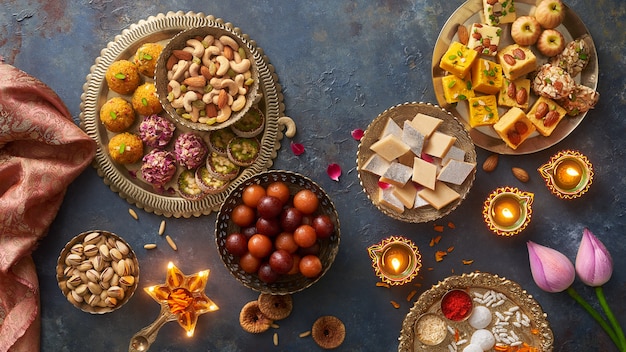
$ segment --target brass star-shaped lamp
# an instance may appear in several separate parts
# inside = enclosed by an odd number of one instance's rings
[[[187,276],[171,262],[168,263],[166,279],[164,284],[150,286],[143,289],[162,306],[159,316],[153,323],[139,331],[131,340],[129,347],[129,352],[142,351],[147,351],[156,338],[159,329],[167,322],[176,320],[186,331],[189,337],[193,336],[198,318],[202,314],[220,309],[205,293],[205,289],[210,271],[204,270]]]

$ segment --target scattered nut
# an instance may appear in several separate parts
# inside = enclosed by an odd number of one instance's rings
[[[156,244],[152,243],[148,244],[146,244],[144,245],[144,249],[154,249],[158,246]]]
[[[529,181],[529,175],[524,169],[516,167],[514,167],[511,169],[513,174],[519,181],[524,182],[524,183]]]
[[[177,246],[173,240],[169,235],[166,235],[166,239],[171,248],[175,251],[177,251]]]
[[[457,29],[457,33],[459,40],[459,42],[463,44],[463,45],[467,45],[469,41],[469,34],[467,29],[464,24],[459,24]]]
[[[485,160],[482,167],[485,172],[491,172],[495,170],[498,164],[499,159],[499,155],[497,154],[492,154]]]
[[[138,220],[138,216],[136,212],[131,208],[130,207],[128,211],[131,216],[132,217],[136,220]]]
[[[164,234],[166,226],[166,224],[165,220],[162,220],[160,224],[159,230],[158,233],[160,236]]]

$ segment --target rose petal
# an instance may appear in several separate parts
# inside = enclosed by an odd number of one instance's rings
[[[575,271],[574,266],[570,260],[563,254],[551,248],[547,247],[528,241],[527,243],[531,272],[534,280],[538,287],[545,291],[554,293],[566,290],[574,282],[575,276]]]
[[[295,143],[292,141],[290,145],[291,149],[294,154],[294,155],[298,156],[304,153],[305,149],[303,145],[299,143]]]
[[[342,172],[341,168],[338,164],[334,163],[332,163],[328,165],[327,169],[327,173],[330,178],[335,181],[339,181],[339,177],[340,177]]]
[[[613,262],[610,254],[603,244],[592,232],[585,228],[583,232],[583,236],[580,244],[576,258],[575,265],[576,272],[581,280],[587,285],[594,287],[603,286],[611,277],[613,269]]]
[[[423,153],[421,155],[421,159],[422,159],[427,162],[432,163],[434,160],[435,159],[431,156],[427,154]]]
[[[355,140],[360,141],[364,134],[364,131],[361,129],[357,129],[359,128],[352,130],[351,133],[352,136]]]
[[[382,190],[389,188],[390,186],[391,185],[385,182],[379,181],[378,180],[378,184],[379,188],[384,189]]]

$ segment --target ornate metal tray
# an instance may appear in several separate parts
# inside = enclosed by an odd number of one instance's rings
[[[392,119],[402,127],[404,121],[413,118],[418,112],[438,118],[444,121],[438,128],[440,132],[455,136],[457,140],[455,146],[466,152],[465,161],[476,163],[476,153],[474,145],[464,125],[454,116],[440,107],[429,103],[413,102],[394,106],[384,111],[373,120],[366,130],[360,142],[357,153],[357,170],[360,183],[371,202],[383,213],[395,219],[411,223],[417,223],[426,222],[438,219],[452,212],[465,198],[471,187],[475,178],[475,169],[461,185],[447,184],[462,196],[461,197],[439,210],[429,206],[412,209],[407,209],[401,214],[383,204],[379,203],[377,199],[379,177],[362,169],[365,163],[374,152],[369,147],[378,140],[385,127],[388,119]]]
[[[501,320],[509,324],[501,324],[509,336],[517,336],[517,343],[526,344],[540,351],[553,351],[554,336],[547,320],[547,315],[535,299],[518,284],[513,281],[492,274],[474,272],[457,276],[450,276],[423,293],[414,304],[403,321],[398,350],[402,352],[417,351],[437,351],[448,350],[448,345],[455,344],[460,352],[469,342],[474,329],[467,321],[455,322],[444,318],[440,305],[441,300],[444,294],[453,289],[466,290],[474,300],[474,310],[478,304],[488,307],[492,314],[491,323],[483,329],[492,331]],[[431,313],[441,317],[447,325],[444,329],[448,330],[442,342],[434,346],[424,344],[416,336],[416,324],[421,316],[426,313]],[[488,300],[492,303],[485,303],[487,299],[481,297],[493,293],[497,298]]]
[[[457,9],[449,18],[442,28],[433,51],[432,64],[432,74],[434,90],[438,103],[468,124],[468,110],[466,104],[448,104],[445,99],[441,80],[445,73],[439,66],[439,61],[452,41],[458,41],[457,26],[462,23],[467,27],[476,22],[481,22],[481,14],[483,7],[483,0],[468,0]],[[491,126],[481,126],[470,130],[470,135],[476,145],[484,149],[501,154],[527,154],[537,152],[548,148],[558,143],[570,134],[581,122],[587,113],[582,113],[576,116],[564,118],[549,137],[542,136],[536,132],[515,150],[508,147],[500,138]],[[556,28],[563,34],[566,43],[585,35],[590,35],[585,25],[573,10],[564,5],[565,17],[563,23]],[[598,81],[598,60],[595,45],[591,45],[591,55],[588,66],[575,78],[575,82],[596,90]],[[527,15],[534,12],[536,0],[515,0],[515,5],[517,16]],[[510,24],[502,25],[503,31],[499,46],[503,47],[513,43],[510,33]],[[537,64],[542,66],[547,60],[533,45],[532,49],[537,58]],[[531,94],[530,105],[537,99]],[[501,114],[506,111],[502,109]]]
[[[190,12],[184,13],[179,11],[153,16],[132,25],[126,29],[104,48],[86,78],[81,97],[81,128],[99,144],[93,165],[108,186],[130,203],[149,212],[170,217],[186,217],[206,215],[213,211],[217,211],[229,192],[246,179],[271,167],[283,136],[279,120],[284,111],[283,98],[277,76],[267,57],[246,34],[242,34],[240,29],[213,16]],[[131,58],[142,43],[155,42],[165,43],[182,30],[200,26],[214,26],[228,31],[248,43],[259,71],[260,81],[259,91],[263,96],[258,106],[265,115],[266,119],[265,129],[258,137],[262,144],[259,156],[255,162],[240,173],[230,184],[228,188],[219,194],[209,195],[198,201],[187,200],[174,193],[159,194],[151,186],[134,176],[140,166],[135,164],[126,167],[113,162],[107,152],[107,145],[112,133],[107,131],[99,119],[99,111],[102,104],[117,93],[109,92],[105,79],[107,67],[116,60]],[[186,127],[177,124],[176,129],[177,133],[189,131]],[[138,128],[138,121],[129,129]],[[176,182],[178,174],[172,179],[171,184]],[[193,131],[201,135],[208,132]]]

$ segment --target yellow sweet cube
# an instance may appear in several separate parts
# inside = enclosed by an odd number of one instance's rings
[[[498,61],[502,67],[504,76],[511,80],[515,80],[535,70],[537,66],[537,59],[529,47],[521,46],[517,44],[512,44],[500,50],[497,55]]]
[[[566,110],[549,98],[541,97],[533,104],[531,109],[527,114],[528,119],[534,124],[537,130],[542,136],[550,136],[554,130],[566,114]],[[538,110],[542,111],[538,114]]]
[[[495,1],[491,0],[483,0],[483,15],[486,23],[490,25],[495,26],[502,24],[510,23],[514,22],[517,17],[516,13],[514,0],[499,0]]]
[[[469,123],[472,128],[479,126],[495,124],[499,119],[496,95],[487,95],[485,96],[480,96],[472,98],[468,100],[469,110]]]
[[[469,72],[478,54],[475,50],[470,49],[459,42],[452,42],[445,54],[441,58],[439,66],[442,69],[460,78],[464,78]]]
[[[451,104],[474,97],[475,95],[472,85],[471,79],[468,76],[464,79],[458,77],[454,75],[447,75],[442,78],[442,80],[444,95],[446,102]]]
[[[530,80],[526,78],[522,78],[512,81],[509,79],[505,78],[503,82],[502,86],[498,95],[498,105],[506,107],[516,107],[520,108],[525,111],[528,109],[530,97]],[[517,95],[521,90],[525,90],[525,99],[523,99],[518,102]],[[509,91],[509,87],[512,83],[514,87],[514,95],[511,98],[508,93]]]
[[[505,143],[511,148],[515,150],[523,142],[536,130],[535,126],[528,118],[524,112],[520,108],[514,107],[505,112],[505,114],[501,116],[498,122],[493,125],[494,129]]]
[[[490,60],[479,58],[471,70],[472,85],[474,90],[482,93],[494,95],[498,93],[503,83],[502,66]]]

